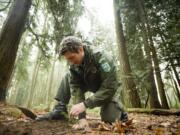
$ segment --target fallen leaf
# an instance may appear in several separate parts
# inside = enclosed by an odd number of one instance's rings
[[[164,129],[162,128],[155,128],[155,135],[164,135],[165,133]]]
[[[112,129],[112,127],[108,124],[104,123],[100,123],[98,127],[99,130],[102,131],[111,131]]]
[[[121,133],[125,133],[125,131],[126,125],[119,121],[116,121],[114,127],[115,125],[114,130],[116,132]]]
[[[165,122],[160,124],[164,127],[168,127],[172,124],[169,122]]]
[[[133,119],[131,119],[126,122],[124,123],[128,126],[132,125],[133,121]]]

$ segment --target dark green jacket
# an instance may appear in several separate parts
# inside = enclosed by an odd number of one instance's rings
[[[118,83],[116,75],[116,70],[114,62],[111,56],[110,56],[106,53],[103,51],[96,51],[90,48],[90,47],[84,46],[85,54],[84,59],[82,64],[78,66],[76,65],[71,65],[70,68],[70,73],[71,77],[70,78],[70,82],[71,88],[75,89],[79,88],[81,92],[84,92],[89,91],[94,92],[94,95],[86,99],[85,98],[84,104],[85,102],[86,107],[91,108],[104,105],[112,99],[118,87]]]

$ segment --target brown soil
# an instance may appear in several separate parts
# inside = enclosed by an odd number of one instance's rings
[[[103,127],[102,125],[100,130],[100,123],[102,124],[99,118],[97,117],[89,117],[88,122],[89,120],[90,126],[90,130],[84,130],[74,131],[72,128],[72,122],[62,121],[43,121],[39,122],[32,120],[29,119],[21,114],[21,117],[10,116],[9,112],[5,114],[4,112],[0,110],[0,135],[66,135],[64,134],[71,135],[78,135],[82,134],[93,135],[108,135],[117,134],[126,135],[124,134],[131,135],[180,135],[180,118],[177,116],[172,115],[168,116],[159,116],[155,115],[131,113],[129,114],[129,118],[133,120],[132,124],[125,129],[122,133],[118,133],[113,130],[106,125],[105,124],[105,128],[101,128]]]

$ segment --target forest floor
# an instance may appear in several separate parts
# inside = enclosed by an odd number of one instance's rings
[[[140,113],[129,113],[129,119],[130,119],[127,123],[123,123],[117,122],[112,125],[106,124],[101,122],[99,117],[97,116],[88,116],[88,120],[90,125],[90,129],[80,130],[73,130],[72,127],[73,123],[72,122],[62,121],[42,121],[40,122],[32,120],[26,117],[16,109],[8,107],[4,107],[0,106],[0,135],[66,135],[78,135],[82,134],[93,135],[119,135],[117,134],[126,135],[161,135],[180,135],[180,117],[178,116],[172,115],[168,116],[156,115],[152,115]]]

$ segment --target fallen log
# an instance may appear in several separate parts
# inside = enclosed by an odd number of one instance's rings
[[[128,107],[127,112],[132,113],[143,113],[147,114],[160,115],[175,115],[180,116],[180,109],[168,109],[170,110],[166,109],[152,109],[138,108],[129,108]]]

